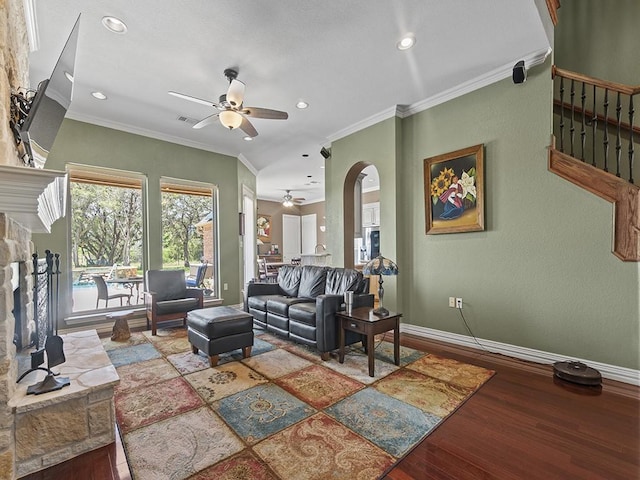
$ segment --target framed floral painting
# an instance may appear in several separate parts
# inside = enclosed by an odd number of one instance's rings
[[[483,151],[485,145],[481,144],[425,159],[424,164],[424,180],[426,227],[426,234],[457,233],[461,232],[484,231]]]
[[[271,229],[271,215],[258,215],[257,220],[257,231],[258,239],[264,242],[271,242],[270,228]]]

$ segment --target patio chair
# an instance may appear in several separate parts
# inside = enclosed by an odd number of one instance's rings
[[[131,293],[119,293],[109,294],[108,288],[104,278],[102,276],[97,275],[91,277],[97,286],[98,294],[96,302],[96,308],[98,308],[99,300],[105,300],[105,308],[108,308],[108,304],[109,300],[120,299],[120,305],[123,305],[122,299],[127,297],[127,304],[130,305]]]
[[[209,263],[205,262],[198,267],[198,268],[195,276],[186,276],[186,283],[187,287],[204,288],[203,282],[208,268],[208,264]]]

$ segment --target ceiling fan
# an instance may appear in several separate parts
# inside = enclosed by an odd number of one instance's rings
[[[257,107],[244,107],[243,102],[244,98],[245,84],[237,79],[238,71],[231,68],[226,68],[223,73],[229,82],[227,93],[220,96],[218,103],[209,100],[205,100],[178,92],[170,91],[168,93],[173,96],[197,103],[214,107],[219,111],[203,119],[191,127],[198,130],[212,123],[217,119],[227,128],[232,130],[239,127],[246,135],[252,138],[259,134],[247,117],[267,119],[278,119],[283,120],[288,118],[287,112]]]
[[[306,199],[302,197],[294,197],[290,194],[290,190],[286,190],[286,194],[283,196],[283,200],[282,205],[286,207],[290,207],[295,205],[302,204],[300,203],[306,200]]]

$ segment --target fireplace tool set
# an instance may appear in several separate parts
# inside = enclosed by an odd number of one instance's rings
[[[40,394],[61,389],[71,384],[68,377],[60,377],[50,369],[66,361],[63,349],[63,340],[58,334],[59,296],[60,255],[46,250],[44,259],[39,259],[37,253],[33,254],[33,294],[34,318],[36,325],[35,339],[36,351],[31,353],[31,368],[20,376],[16,382],[20,382],[27,374],[37,370],[47,371],[46,377],[41,381],[28,387],[27,394]],[[46,351],[47,368],[41,367],[45,360],[44,355]]]

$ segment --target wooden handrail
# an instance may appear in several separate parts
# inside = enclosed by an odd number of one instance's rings
[[[582,74],[559,68],[554,65],[552,68],[552,78],[559,76],[570,80],[574,80],[605,89],[616,92],[629,95],[634,95],[640,93],[640,86],[630,86],[615,82],[606,81]]]
[[[582,115],[584,113],[585,117],[593,119],[593,113],[590,109],[586,109],[582,110],[581,106],[573,106],[574,114],[578,115]],[[605,119],[604,115],[600,114],[597,114],[596,117],[599,122],[605,122],[610,125],[617,126],[617,120],[610,116]],[[635,134],[640,134],[640,126],[633,126],[633,128],[626,122],[621,121],[620,123],[621,129],[628,131],[633,130]],[[554,106],[566,109],[567,110],[571,110],[571,105],[566,102],[561,102],[554,98]]]
[[[558,18],[557,11],[560,7],[560,0],[546,0],[547,7],[552,21],[553,25],[556,26],[558,22]]]

